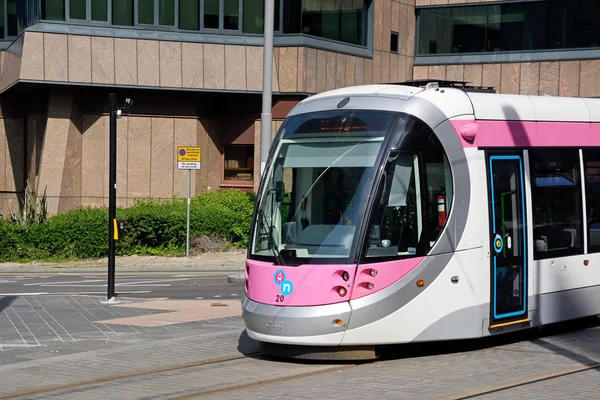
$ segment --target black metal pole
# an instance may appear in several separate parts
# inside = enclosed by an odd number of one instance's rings
[[[107,299],[110,300],[115,297],[115,239],[116,201],[116,178],[117,126],[117,114],[116,95],[113,93],[109,93],[109,112],[110,118],[109,141],[109,222],[109,244],[108,267],[108,288]]]

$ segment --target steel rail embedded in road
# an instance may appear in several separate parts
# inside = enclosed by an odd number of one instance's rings
[[[10,400],[25,397],[29,398],[35,396],[57,393],[71,390],[84,388],[96,385],[116,382],[136,378],[168,372],[178,370],[183,370],[207,365],[220,363],[237,360],[261,355],[258,353],[240,354],[233,355],[204,360],[200,360],[183,364],[159,368],[127,374],[116,375],[77,382],[71,384],[52,386],[0,396],[0,400]]]

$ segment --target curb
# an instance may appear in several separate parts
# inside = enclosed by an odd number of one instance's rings
[[[236,274],[234,275],[229,275],[227,279],[228,284],[229,283],[240,284],[245,284],[245,275],[243,274]]]

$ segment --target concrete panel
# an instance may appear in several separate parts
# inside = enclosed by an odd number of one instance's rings
[[[559,96],[572,96],[574,97],[579,96],[579,89],[580,67],[580,61],[560,61],[559,84]]]
[[[247,65],[246,70],[246,80],[247,90],[252,91],[262,91],[263,71],[263,59],[264,55],[263,51],[263,47],[248,46],[246,49],[246,61]]]
[[[500,93],[505,94],[520,94],[520,70],[521,72],[520,64],[516,63],[501,64],[501,80]]]
[[[186,88],[203,88],[203,43],[181,43],[182,49],[182,86]]]
[[[364,59],[363,74],[363,84],[368,85],[366,84],[371,84],[374,82],[373,79],[373,59],[366,58]]]
[[[136,40],[130,39],[122,39],[114,38],[115,56],[115,83],[119,85],[137,85],[138,83],[137,53],[138,49]]]
[[[5,154],[4,158],[5,164],[5,190],[11,192],[15,191],[21,193],[24,189],[24,135],[24,127],[22,119],[14,118],[4,118],[3,122],[5,135]]]
[[[357,85],[362,85],[364,82],[364,63],[365,59],[357,57],[355,59],[354,80],[354,84]]]
[[[152,118],[151,151],[151,196],[158,198],[171,198],[173,194],[173,176],[174,170],[172,166],[174,141],[174,118]]]
[[[600,81],[597,76],[600,76],[600,60],[581,60],[580,79],[580,84],[579,97],[600,97]]]
[[[81,160],[82,138],[81,133],[81,114],[75,111],[75,106],[71,105],[71,115],[69,121],[69,127],[63,168],[59,203],[58,204],[58,212],[61,213],[80,207],[81,197],[81,181],[82,177]]]
[[[355,81],[356,57],[347,55],[345,59],[345,86],[353,86],[355,85]]]
[[[297,92],[298,74],[298,48],[294,47],[285,47],[279,49],[279,83],[281,92]]]
[[[305,92],[306,74],[306,47],[297,47],[297,55],[298,59],[297,64],[297,92]]]
[[[317,67],[317,50],[310,48],[306,48],[306,83],[305,90],[310,93],[317,93],[317,74],[318,76]]]
[[[104,194],[104,168],[105,160],[106,124],[109,119],[98,115],[82,115],[82,146],[81,165],[82,173],[81,196],[84,197],[103,198]]]
[[[226,89],[235,90],[246,90],[246,76],[247,72],[246,65],[246,52],[244,46],[225,46],[225,83]]]
[[[204,44],[204,87],[210,89],[225,89],[225,49],[224,45],[210,44]]]
[[[390,52],[391,39],[390,41],[391,31],[392,3],[392,0],[383,0],[382,30],[382,51],[386,52]]]
[[[128,163],[127,198],[139,198],[148,197],[150,193],[151,165],[151,143],[152,119],[147,117],[129,117],[129,138],[128,155],[127,159]]]
[[[497,91],[499,91],[501,86],[501,64],[483,64],[482,79],[482,86],[488,86],[496,88]]]
[[[531,95],[537,95],[539,92],[539,81],[540,63],[521,63],[520,80],[520,94]]]
[[[336,53],[332,52],[327,52],[326,59],[327,57],[326,64],[326,90],[330,90],[335,89],[336,85]]]
[[[483,69],[481,64],[475,64],[473,65],[465,65],[465,70],[464,74],[465,76],[464,80],[470,83],[471,85],[478,86],[482,84],[482,71]]]
[[[340,53],[336,54],[336,78],[335,87],[338,88],[344,87],[346,82],[346,76],[345,78],[346,68],[346,56]]]
[[[560,62],[542,62],[540,68],[539,95],[559,96],[559,78]]]
[[[68,35],[68,53],[69,82],[77,82],[90,83],[92,79],[92,70],[91,61],[92,57],[91,52],[91,37],[85,36]]]
[[[327,90],[327,81],[328,73],[327,66],[328,62],[327,57],[327,52],[323,50],[316,50],[317,53],[316,58],[316,92],[318,93],[323,92]]]
[[[21,70],[20,75],[21,79],[30,80],[44,80],[44,34],[35,32],[26,32],[24,35],[24,39]]]
[[[389,83],[390,81],[390,53],[386,52],[382,52],[381,69],[381,82],[384,83]]]
[[[57,34],[49,34],[47,32],[44,36],[44,59],[45,81],[57,81],[64,82],[68,81],[68,64],[67,66],[68,54],[67,35]]]
[[[115,83],[115,48],[114,43],[115,39],[111,38],[97,37],[91,37],[92,57],[92,62],[91,66],[92,72],[92,83],[112,84]]]
[[[160,86],[165,87],[182,87],[182,43],[162,41],[159,43],[160,75]]]
[[[6,186],[6,171],[8,156],[7,157],[8,150],[7,145],[5,123],[5,119],[1,117],[0,122],[0,191],[7,191]]]
[[[447,65],[446,68],[446,79],[450,80],[459,81],[463,81],[464,77],[464,66],[462,65]]]
[[[138,70],[137,74],[138,78],[138,85],[145,86],[160,86],[160,65],[159,42],[154,40],[137,40],[137,66]]]
[[[375,50],[373,56],[372,64],[373,68],[373,79],[372,83],[377,84],[382,83],[382,58],[383,60],[382,52],[380,51]]]
[[[382,36],[383,32],[383,0],[379,0],[374,2],[374,39],[373,43],[374,47],[374,50],[382,50],[383,40]]]

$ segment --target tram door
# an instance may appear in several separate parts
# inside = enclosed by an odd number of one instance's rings
[[[491,327],[515,321],[521,321],[527,319],[527,278],[526,229],[523,172],[523,160],[521,154],[509,155],[488,155],[490,203],[491,279],[490,323]]]

